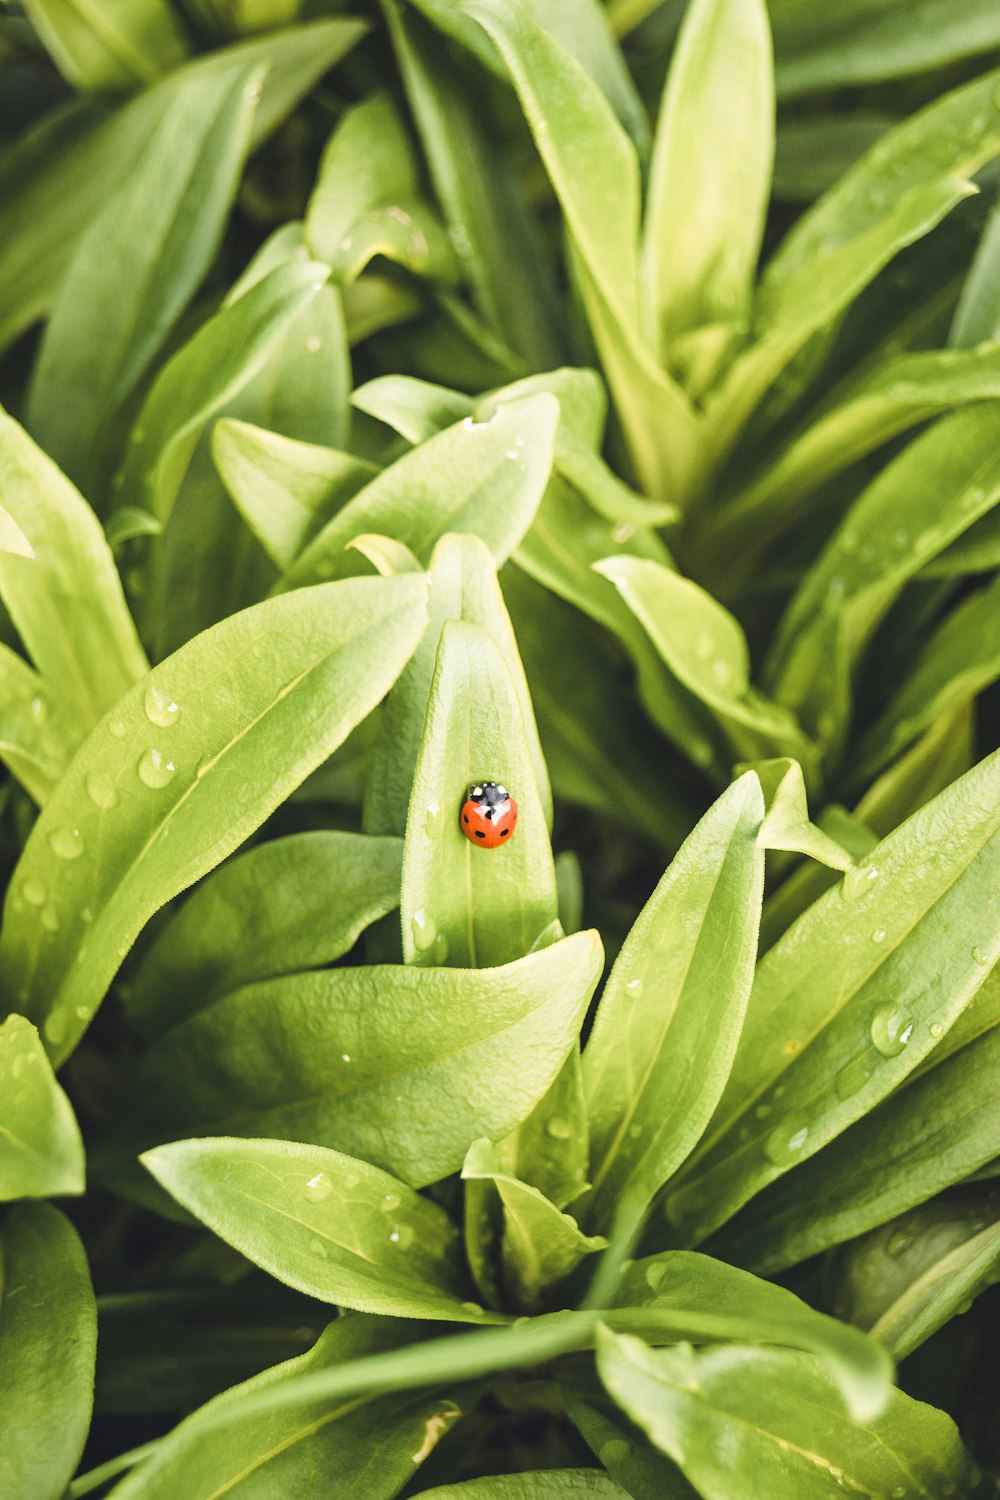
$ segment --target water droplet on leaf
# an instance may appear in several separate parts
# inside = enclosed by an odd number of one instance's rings
[[[411,922],[411,928],[414,946],[419,953],[426,953],[433,947],[438,934],[436,924],[426,913],[425,909],[421,908],[414,912]]]
[[[99,807],[106,810],[114,806],[119,800],[114,781],[110,774],[101,770],[93,770],[87,774],[85,783],[87,792],[91,800]]]
[[[44,905],[47,898],[47,892],[45,886],[37,880],[26,880],[21,888],[21,893],[25,902],[29,905],[38,907]]]
[[[147,718],[154,724],[160,727],[168,727],[176,723],[180,715],[180,709],[170,696],[151,683],[147,685],[144,700],[144,708]]]
[[[306,1198],[314,1202],[323,1200],[331,1193],[332,1185],[326,1172],[320,1171],[307,1181],[304,1189]]]
[[[143,755],[138,764],[138,775],[143,784],[152,789],[162,789],[174,778],[176,768],[171,760],[167,759],[156,747],[151,747]]]
[[[904,1050],[912,1036],[914,1022],[910,1013],[901,1006],[894,1004],[888,1004],[878,1008],[873,1015],[870,1030],[872,1040],[877,1049],[883,1056],[890,1057],[897,1056]]]
[[[83,854],[85,845],[79,829],[66,829],[55,829],[49,836],[49,843],[55,854],[59,857],[66,860],[75,860]]]

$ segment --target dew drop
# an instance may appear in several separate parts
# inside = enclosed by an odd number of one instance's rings
[[[636,1140],[642,1136],[643,1128],[641,1124],[635,1123],[628,1128],[628,1135],[631,1139]]]
[[[109,725],[110,733],[116,738],[122,738],[126,732],[126,726],[121,720],[112,720]]]
[[[65,1020],[57,1014],[53,1014],[46,1021],[43,1028],[46,1038],[50,1041],[57,1044],[62,1040],[66,1033],[66,1027]]]
[[[83,854],[85,845],[80,829],[55,829],[49,836],[49,844],[55,854],[60,858],[71,861],[77,859]]]
[[[440,834],[442,826],[440,803],[436,800],[432,800],[425,809],[424,826],[425,833],[430,837],[435,837]]]
[[[884,942],[887,934],[885,929],[878,928],[873,931],[871,935],[871,939],[873,943],[878,944]]]
[[[809,1131],[808,1125],[794,1118],[786,1121],[769,1134],[765,1143],[765,1149],[768,1156],[775,1164],[784,1164],[789,1158],[799,1155],[807,1143]]]
[[[754,1111],[755,1117],[760,1120],[766,1119],[771,1112],[771,1106],[765,1103],[757,1105]]]
[[[400,1223],[394,1227],[389,1236],[390,1242],[397,1246],[400,1250],[405,1251],[412,1246],[414,1239],[414,1229],[406,1223]]]
[[[85,1022],[89,1020],[91,1013],[87,1006],[81,1005],[75,1008],[75,1013],[78,1019]]]
[[[21,893],[25,902],[31,906],[39,907],[45,904],[47,897],[47,892],[45,886],[37,880],[26,880],[21,888]]]
[[[876,1048],[883,1056],[890,1057],[899,1055],[905,1048],[911,1038],[914,1024],[911,1014],[902,1007],[895,1004],[888,1004],[878,1008],[873,1015],[870,1030],[872,1040]]]
[[[625,1439],[612,1439],[601,1445],[598,1456],[604,1467],[613,1473],[616,1466],[627,1462],[631,1455],[631,1446]]]
[[[982,966],[987,966],[988,960],[982,951],[977,945],[971,949],[971,955],[975,963]]]
[[[305,1185],[304,1191],[307,1199],[314,1202],[321,1201],[330,1195],[332,1185],[329,1178],[325,1171],[320,1171],[308,1180]]]
[[[160,727],[168,727],[176,723],[180,715],[180,709],[170,696],[150,682],[146,689],[144,700],[144,708],[147,718],[154,724]]]
[[[43,928],[50,933],[54,933],[58,931],[60,926],[60,921],[58,913],[55,908],[51,906],[47,906],[42,911],[40,920]]]
[[[638,999],[642,996],[644,988],[644,981],[640,978],[634,978],[626,983],[625,987],[625,991],[628,996],[633,999]]]
[[[118,795],[112,775],[103,770],[93,770],[87,774],[85,785],[88,795],[93,802],[99,807],[106,810],[114,806],[118,801]]]
[[[899,1485],[894,1487],[890,1493],[891,1496],[891,1500],[905,1500],[906,1492],[905,1486]],[[948,1493],[946,1491],[942,1493]]]
[[[446,962],[449,951],[449,945],[447,937],[444,934],[438,933],[435,938],[432,953],[433,960],[436,965],[442,965]]]
[[[313,335],[306,339],[306,350],[310,353],[317,353],[321,348],[321,340],[317,335]]]
[[[897,1229],[889,1236],[885,1246],[885,1252],[891,1259],[898,1259],[914,1244],[914,1236],[909,1232],[903,1229]]]
[[[41,697],[36,696],[31,700],[30,709],[30,713],[32,718],[35,723],[40,723],[45,719],[47,712],[47,707],[44,701]]]
[[[244,101],[250,103],[256,103],[261,97],[262,90],[260,83],[250,83],[245,88],[243,92]]]
[[[401,1201],[400,1195],[393,1192],[385,1194],[380,1206],[382,1211],[388,1213],[393,1212],[399,1208]]]
[[[414,946],[419,953],[426,953],[432,949],[438,934],[436,925],[422,907],[414,912],[411,922],[411,928]]]
[[[461,1306],[462,1310],[468,1314],[475,1317],[481,1317],[483,1313],[483,1307],[478,1303],[471,1301],[462,1301]]]
[[[309,1242],[309,1247],[311,1252],[316,1255],[325,1258],[327,1254],[327,1247],[325,1243],[317,1237],[312,1237]]]
[[[944,1034],[945,1028],[942,1022],[932,1022],[929,1029],[931,1036],[936,1039],[940,1039]]]
[[[856,901],[867,891],[872,887],[879,877],[879,870],[873,866],[855,866],[845,873],[841,888],[843,898],[848,901]]]
[[[348,1173],[343,1180],[342,1185],[345,1190],[351,1191],[358,1187],[361,1178],[355,1173]]]
[[[624,546],[631,541],[636,532],[636,528],[634,524],[630,523],[620,523],[613,528],[611,534],[611,538],[616,545]]]
[[[720,684],[724,684],[728,682],[731,675],[729,666],[725,661],[720,658],[712,662],[712,673],[715,678]]]
[[[152,747],[144,753],[138,764],[138,775],[143,784],[152,789],[160,789],[166,786],[173,778],[176,769],[172,761],[164,757],[158,749]]]
[[[346,1053],[341,1055],[341,1061],[348,1065],[351,1061],[351,1055]]]
[[[557,1140],[567,1140],[572,1138],[572,1127],[566,1119],[558,1115],[554,1115],[546,1122],[546,1131],[548,1135]]]

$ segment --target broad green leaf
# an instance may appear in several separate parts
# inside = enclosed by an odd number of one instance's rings
[[[9,647],[0,645],[0,754],[10,771],[39,805],[43,805],[66,770],[82,730],[74,721],[72,710],[56,706],[53,695],[41,678]]]
[[[238,510],[277,567],[287,569],[308,539],[378,473],[375,467],[349,453],[285,437],[228,417],[215,424],[212,441],[213,462]]]
[[[149,367],[204,276],[219,247],[249,148],[254,113],[264,72],[236,65],[206,81],[196,76],[180,88],[129,171],[80,238],[61,284],[42,344],[30,395],[28,425],[44,449],[82,487],[92,492],[102,467],[106,426]]]
[[[0,1242],[0,1492],[12,1499],[59,1500],[75,1471],[88,1432],[93,1396],[96,1326],[94,1299],[84,1250],[68,1219],[49,1205],[27,1204],[14,1207],[5,1219]]]
[[[344,548],[358,534],[376,532],[403,542],[427,565],[437,540],[448,530],[479,535],[500,563],[516,547],[532,521],[551,472],[559,407],[552,395],[542,394],[498,409],[490,418],[479,423],[467,418],[426,441],[386,469],[361,490],[306,547],[282,579],[282,587],[295,588],[323,577],[342,576],[360,570],[361,560]]]
[[[187,51],[183,33],[167,0],[104,0],[98,7],[78,0],[27,0],[26,11],[45,45],[68,82],[76,89],[98,92],[130,90],[149,84],[184,61]]]
[[[377,377],[357,388],[351,395],[351,405],[390,426],[415,447],[448,427],[473,414],[476,408],[476,401],[468,395],[409,376],[400,374]]]
[[[933,1200],[843,1248],[834,1265],[833,1284],[839,1315],[866,1329],[899,1358],[905,1358],[950,1319],[968,1311],[973,1299],[1000,1278],[1000,1226],[995,1186],[967,1188]]]
[[[331,963],[350,949],[364,928],[398,905],[402,849],[400,840],[316,829],[265,843],[231,860],[207,879],[160,931],[128,985],[126,1001],[130,1019],[148,1034],[161,1030],[225,994],[248,983]]]
[[[758,844],[760,848],[801,853],[833,869],[843,872],[853,869],[855,860],[847,849],[810,820],[805,786],[801,768],[798,763],[785,757],[756,763],[753,767],[761,781],[767,807],[767,811],[758,834]],[[871,851],[872,841],[865,840],[864,855]]]
[[[555,878],[544,807],[535,774],[530,745],[514,680],[493,638],[477,625],[449,619],[442,628],[410,799],[404,853],[401,907],[404,953],[408,963],[444,963],[475,968],[509,962],[524,955],[558,914]],[[507,847],[478,849],[459,826],[459,812],[469,786],[485,778],[507,786],[518,807],[518,822]]]
[[[907,581],[924,565],[1000,501],[1000,466],[996,452],[1000,423],[1000,402],[985,402],[947,416],[908,446],[861,494],[797,590],[780,623],[767,662],[766,679],[772,690],[828,743],[836,744],[847,728],[853,672],[875,628]]]
[[[458,1170],[471,1141],[483,1135],[500,1140],[526,1117],[557,1076],[571,1048],[599,976],[602,954],[596,933],[581,933],[505,967],[483,971],[387,966],[333,969],[262,982],[222,998],[174,1027],[148,1053],[134,1074],[105,1163],[124,1141],[150,1143],[185,1135],[233,1134],[307,1140],[371,1162],[418,1188]]]
[[[770,34],[765,0],[696,0],[685,12],[662,100],[650,173],[643,252],[646,285],[663,363],[679,373],[684,383],[699,393],[710,385],[735,344],[743,341],[749,328],[756,270],[767,206],[774,149],[774,99]]]
[[[139,414],[120,475],[120,492],[131,503],[138,503],[166,523],[201,432],[208,419],[230,401],[257,375],[294,316],[323,288],[327,269],[315,263],[296,261],[281,265],[239,298],[206,322],[166,365],[154,383]]]
[[[616,1500],[628,1500],[628,1493],[607,1475],[594,1469],[553,1469],[487,1477],[441,1486],[422,1492],[430,1500],[565,1500]]]
[[[540,154],[562,208],[583,275],[581,284],[594,335],[608,370],[609,381],[644,489],[658,500],[680,500],[687,482],[695,441],[695,415],[682,391],[655,363],[650,351],[640,340],[638,279],[639,171],[637,155],[602,94],[583,69],[524,9],[516,9],[506,0],[468,0],[462,10],[479,22],[500,52],[510,73]],[[658,408],[658,424],[650,429],[642,407]]]
[[[303,1493],[321,1485],[325,1500],[351,1500],[363,1493],[366,1500],[392,1500],[462,1411],[456,1402],[437,1393],[375,1396],[335,1401],[295,1397],[293,1382],[311,1376],[335,1373],[365,1359],[392,1358],[417,1336],[417,1330],[401,1326],[399,1321],[350,1316],[332,1322],[312,1350],[218,1396],[162,1438],[155,1452],[112,1491],[117,1500],[207,1500],[229,1495],[248,1500],[253,1496]],[[281,1396],[289,1388],[293,1399],[264,1414],[243,1415],[242,1408],[252,1398]]]
[[[992,916],[988,896],[1000,873],[1000,755],[993,755],[915,814],[800,917],[759,964],[740,1046],[727,1089],[700,1152],[683,1175],[684,1186],[668,1202],[668,1214],[687,1234],[703,1238],[770,1182],[813,1155],[897,1088],[932,1050],[974,996],[1000,953],[1000,929]],[[857,1162],[872,1174],[873,1157],[866,1152]]]
[[[504,1170],[543,1193],[558,1208],[564,1208],[584,1192],[589,1153],[589,1132],[583,1090],[580,1052],[578,1046],[570,1054],[556,1079],[528,1117],[511,1135],[497,1144],[497,1156]]]
[[[913,1208],[982,1168],[996,1156],[997,1069],[1000,1056],[1000,1033],[995,1026],[862,1118],[818,1157],[807,1174],[795,1173],[770,1187],[717,1237],[725,1252],[765,1274],[868,1231]]]
[[[273,1276],[318,1299],[362,1311],[401,1317],[477,1321],[481,1312],[462,1305],[464,1285],[458,1234],[444,1210],[384,1171],[336,1151],[281,1140],[220,1138],[179,1141],[146,1153],[141,1161],[167,1191],[214,1232]]]
[[[628,1195],[648,1204],[699,1139],[718,1102],[736,1050],[752,980],[763,885],[764,857],[756,842],[764,810],[758,779],[751,773],[741,778],[715,803],[685,843],[633,927],[608,980],[584,1056],[584,1084],[591,1134],[591,1178],[595,1194],[587,1203],[587,1221],[600,1228],[609,1225],[617,1203]]]
[[[529,689],[519,657],[517,644],[497,580],[493,559],[484,543],[475,537],[446,533],[436,545],[429,568],[429,628],[384,705],[365,797],[364,825],[367,832],[404,835],[443,626],[449,620],[461,619],[484,630],[502,658],[513,689],[524,734],[524,744],[515,746],[518,758],[526,751],[546,826],[551,822],[552,804],[548,775],[536,728]],[[505,722],[501,752],[487,744],[482,752],[491,760],[511,754],[517,730]],[[466,788],[454,780],[456,764],[449,766],[455,798],[461,798]],[[482,772],[474,768],[468,775],[471,782]],[[550,855],[543,855],[542,868],[547,869]],[[438,767],[430,766],[432,779],[436,779]],[[435,815],[429,814],[433,832]],[[457,819],[458,801],[452,810]]]
[[[18,1015],[12,1015],[0,1025],[0,1200],[83,1192],[84,1183],[84,1148],[72,1107],[56,1080],[35,1027]]]
[[[8,895],[0,950],[0,978],[9,1005],[38,1022],[57,1062],[66,1058],[87,1025],[130,945],[152,913],[230,854],[380,700],[411,654],[425,625],[425,587],[419,577],[363,580],[307,591],[257,606],[200,635],[131,690],[90,736],[32,830]]]
[[[921,0],[917,6],[898,0],[845,0],[830,10],[797,0],[770,0],[778,58],[778,83],[780,95],[787,97],[931,70],[1000,46],[1000,17],[974,0]]]
[[[836,866],[811,860],[799,863],[777,886],[766,895],[761,921],[759,953],[766,952],[801,913],[836,882],[845,865]],[[818,814],[816,830],[848,856],[852,865],[866,858],[879,842],[878,835],[857,816],[832,802]]]
[[[478,79],[468,78],[438,40],[411,11],[391,2],[384,7],[406,91],[458,263],[487,322],[514,351],[523,355],[532,368],[546,369],[558,362],[561,351],[558,302],[539,239],[513,165],[484,118],[477,92]]]
[[[997,641],[1000,624],[1000,584],[996,580],[987,589],[964,600],[936,632],[929,636],[911,671],[853,754],[852,779],[863,784],[893,759],[935,721],[968,702],[1000,675],[1000,646]]]
[[[749,650],[743,630],[736,619],[699,585],[655,561],[621,555],[596,562],[595,568],[616,587],[674,678],[714,715],[733,761],[752,761],[786,753],[813,767],[815,750],[786,708],[765,698],[751,686]]]
[[[76,744],[148,668],[130,616],[112,555],[95,515],[79,493],[14,420],[0,411],[0,490],[5,508],[26,536],[34,554],[32,558],[0,551],[0,594],[60,718]]]
[[[604,1331],[598,1345],[598,1367],[606,1388],[655,1444],[675,1460],[706,1500],[729,1500],[733,1473],[770,1500],[802,1500],[839,1495],[846,1488],[885,1498],[897,1487],[920,1500],[938,1500],[949,1488],[971,1497],[978,1475],[950,1417],[893,1390],[883,1414],[868,1422],[845,1414],[836,1387],[817,1362],[806,1355],[734,1345],[697,1352],[687,1346],[655,1353],[640,1341]]]
[[[605,1248],[604,1238],[584,1236],[574,1218],[562,1212],[536,1188],[504,1172],[490,1141],[480,1140],[471,1146],[462,1169],[462,1178],[467,1181],[488,1182],[494,1186],[503,1206],[502,1277],[507,1296],[517,1308],[533,1310],[543,1302],[546,1289],[567,1277],[587,1256]]]

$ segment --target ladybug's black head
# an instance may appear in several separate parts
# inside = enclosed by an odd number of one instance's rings
[[[483,781],[472,784],[469,789],[468,798],[484,808],[492,809],[506,802],[509,795],[505,787],[493,781]]]

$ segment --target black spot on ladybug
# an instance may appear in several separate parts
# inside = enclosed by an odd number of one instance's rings
[[[511,829],[503,829],[500,834],[501,838],[509,835]]]
[[[470,823],[469,822],[469,818],[467,814],[463,814],[463,822],[466,824]]]
[[[485,839],[485,833],[480,830],[475,830],[475,836],[480,839]]]

